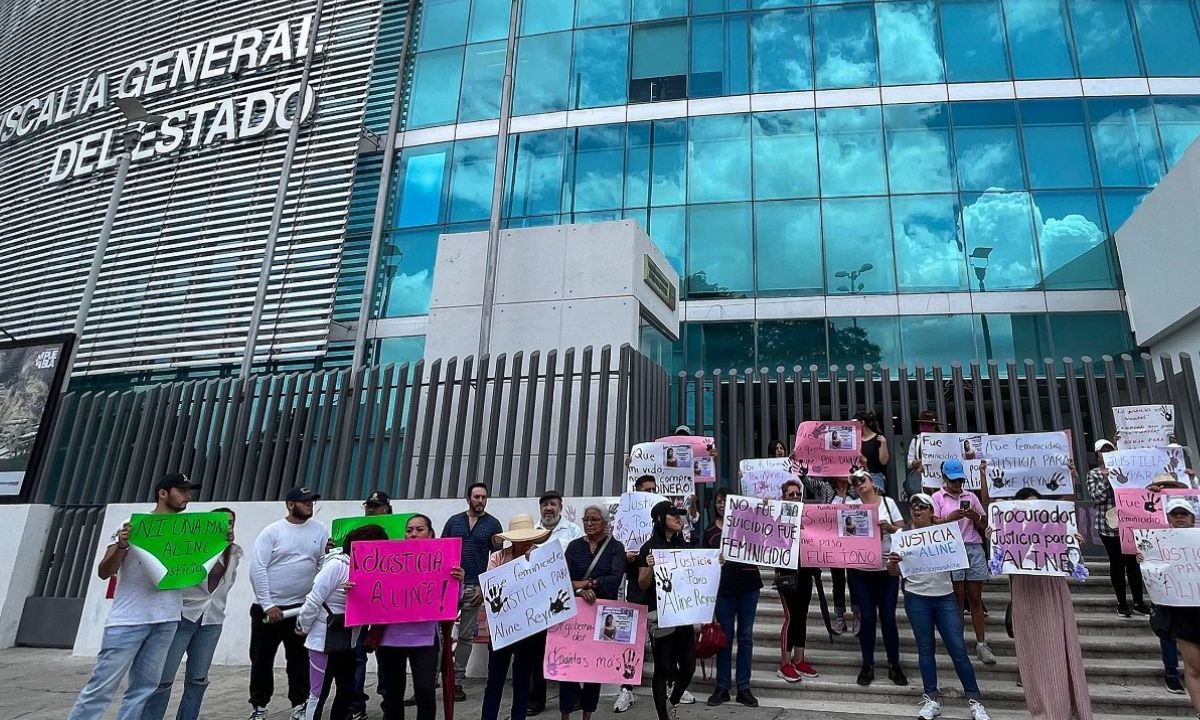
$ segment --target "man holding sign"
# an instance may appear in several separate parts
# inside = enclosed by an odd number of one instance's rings
[[[98,567],[98,577],[103,581],[119,576],[112,606],[107,617],[101,647],[91,676],[77,698],[68,720],[100,720],[111,703],[122,678],[129,674],[128,684],[118,716],[118,720],[138,720],[148,700],[158,687],[166,659],[182,610],[182,592],[177,589],[160,590],[151,570],[153,559],[147,554],[133,551],[130,522],[126,520],[114,534]],[[176,473],[165,476],[156,483],[154,490],[156,503],[152,515],[169,515],[183,512],[188,505],[191,491],[196,488],[185,475]]]

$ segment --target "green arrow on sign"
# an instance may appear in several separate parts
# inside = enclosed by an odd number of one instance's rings
[[[228,537],[230,516],[222,511],[198,513],[156,514],[134,514],[130,521],[130,543],[149,570],[159,589],[164,590],[185,588],[197,585],[204,581],[209,571],[229,544]]]

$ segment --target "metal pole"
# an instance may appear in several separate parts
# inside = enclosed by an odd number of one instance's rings
[[[395,140],[402,108],[406,66],[410,47],[415,10],[418,4],[415,0],[409,0],[401,51],[383,152],[383,165],[381,171],[364,280],[363,296],[360,305],[353,352],[352,368],[359,368],[364,362],[368,328],[373,304],[384,226],[389,214],[388,202],[395,155]]]
[[[499,250],[499,240],[504,189],[506,183],[508,134],[511,118],[511,101],[518,27],[522,0],[513,0],[511,7],[505,69],[502,87],[494,180],[488,235],[487,257],[485,266],[478,357],[483,357],[490,352],[490,341]]]
[[[317,0],[309,29],[307,49],[299,86],[296,114],[290,127],[284,159],[280,174],[271,220],[265,245],[247,337],[240,368],[240,377],[249,375],[255,352],[271,270],[273,264],[286,196],[307,92],[324,0]]]

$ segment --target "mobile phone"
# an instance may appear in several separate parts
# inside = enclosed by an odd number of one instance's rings
[[[960,510],[967,511],[971,509],[971,504],[969,500],[960,501]]]

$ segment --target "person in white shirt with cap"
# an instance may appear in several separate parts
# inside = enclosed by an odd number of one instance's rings
[[[1164,651],[1168,642],[1175,642],[1184,662],[1184,682],[1194,710],[1200,719],[1200,607],[1155,605],[1150,618],[1150,627],[1164,644]],[[1190,529],[1196,527],[1196,510],[1190,498],[1176,496],[1166,500],[1164,510],[1169,527],[1173,529]],[[1135,557],[1139,564],[1144,562],[1144,556],[1140,552]],[[1151,488],[1162,487],[1157,483],[1152,483]]]

